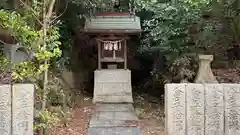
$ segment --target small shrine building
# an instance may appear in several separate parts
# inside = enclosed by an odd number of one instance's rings
[[[105,5],[113,8],[108,10],[96,9],[88,19],[86,19],[85,26],[83,30],[84,34],[88,36],[96,41],[96,45],[98,49],[98,66],[94,73],[94,87],[93,102],[97,105],[89,123],[88,135],[140,135],[140,129],[138,125],[138,119],[134,112],[133,103],[132,91],[131,76],[131,72],[128,68],[127,62],[128,58],[127,54],[128,42],[132,36],[139,36],[141,32],[140,18],[135,15],[134,1],[130,0],[128,1],[112,0],[114,1],[106,1]]]

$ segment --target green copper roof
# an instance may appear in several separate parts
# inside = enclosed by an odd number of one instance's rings
[[[141,31],[140,18],[136,16],[132,15],[125,15],[121,16],[94,16],[86,20],[84,30],[86,32],[97,32],[99,33],[109,31],[115,32],[118,31],[124,33],[140,33]]]

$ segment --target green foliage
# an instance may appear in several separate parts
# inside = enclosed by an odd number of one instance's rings
[[[231,24],[231,29],[233,37],[234,40],[238,42],[236,43],[240,43],[240,15],[236,15],[233,19],[233,20]]]
[[[203,14],[210,6],[210,0],[198,0],[200,1],[192,0],[169,1],[145,0],[139,0],[137,2],[139,10],[144,10],[152,13],[152,18],[143,22],[144,36],[141,47],[140,46],[139,50],[144,53],[151,51],[155,52],[159,52],[165,56],[166,60],[170,73],[171,78],[178,76],[190,76],[186,78],[193,77],[193,72],[186,68],[190,66],[182,63],[184,65],[177,65],[183,69],[177,68],[173,70],[173,67],[176,67],[176,62],[184,60],[188,61],[189,57],[181,57],[185,55],[188,56],[191,52],[194,47],[195,43],[193,41],[191,37],[190,30],[192,26],[200,21]],[[154,73],[159,74],[159,71],[155,71]],[[175,72],[180,73],[175,75]]]
[[[193,63],[191,58],[184,56],[182,57],[181,57],[175,60],[172,65],[170,69],[170,73],[171,72],[173,76],[171,76],[175,79],[179,79],[181,82],[181,79],[190,80],[195,76],[194,67]]]
[[[0,56],[0,71],[2,74],[5,70],[9,69],[8,66],[9,66],[9,62],[8,59],[2,56]]]
[[[0,14],[1,26],[5,29],[6,29],[11,32],[12,36],[13,36],[17,39],[16,40],[20,42],[28,47],[31,47],[31,45],[37,42],[40,36],[40,32],[35,30],[36,29],[31,28],[26,21],[26,18],[15,11],[9,11],[2,9],[1,11],[0,9]]]
[[[232,41],[240,42],[240,22],[239,11],[240,7],[239,0],[223,1],[211,0],[181,0],[175,1],[153,0],[138,0],[137,5],[140,12],[144,14],[149,12],[153,15],[150,19],[144,20],[143,24],[144,32],[144,37],[142,41],[142,45],[139,49],[142,53],[151,52],[159,52],[165,56],[167,60],[169,73],[164,75],[171,76],[166,80],[171,80],[174,78],[185,78],[189,79],[194,77],[194,68],[193,64],[185,65],[191,61],[192,56],[198,53],[209,54],[214,54],[215,59],[224,57],[223,52],[228,48]],[[160,71],[154,71],[155,76],[162,75]]]
[[[58,47],[62,44],[59,41],[59,37],[60,37],[58,28],[54,26],[47,30],[47,36],[46,41],[43,41],[43,37],[42,30],[37,27],[31,27],[28,22],[28,14],[26,18],[24,14],[17,13],[19,12],[3,10],[4,9],[0,10],[0,18],[1,22],[0,24],[3,28],[8,30],[15,39],[27,50],[28,50],[30,56],[34,51],[34,57],[36,58],[37,62],[27,61],[25,61],[17,65],[14,65],[13,72],[13,78],[17,80],[17,81],[24,80],[32,80],[37,77],[45,70],[50,66],[43,63],[45,60],[49,60],[55,57],[59,57],[61,55],[61,51]],[[47,46],[47,50],[43,45],[43,42],[46,42]]]
[[[23,61],[25,62],[22,62],[19,64],[12,65],[14,66],[13,69],[14,71],[12,73],[13,79],[18,82],[21,82],[22,80],[29,81],[33,81],[34,77],[37,75],[39,75],[39,73],[35,66],[34,66],[33,62],[27,61]]]
[[[68,27],[72,24],[67,23],[70,21],[63,21],[63,23],[59,26],[59,30],[60,38],[59,40],[63,43],[58,47],[62,50],[62,57],[58,57],[55,61],[54,69],[55,71],[59,71],[61,68],[62,67],[68,67],[66,68],[70,69],[71,63],[70,64],[71,60],[70,59],[72,54],[73,38],[71,34],[72,32],[70,28]]]
[[[35,129],[39,129],[41,128],[45,129],[49,129],[54,126],[58,121],[59,123],[59,118],[57,113],[53,113],[47,110],[46,110],[39,112],[40,124],[35,125]]]
[[[224,57],[222,52],[230,47],[232,41],[236,41],[239,45],[240,30],[239,28],[240,24],[239,13],[240,6],[238,0],[230,0],[232,1],[227,1],[223,2],[219,1],[212,1],[210,10],[209,11],[209,18],[199,22],[198,25],[197,38],[195,41],[199,51],[199,49],[201,49],[208,53],[221,56],[222,57]]]
[[[0,56],[0,84],[4,84],[9,83],[11,78],[10,77],[10,73],[11,69],[9,64],[11,63],[5,58],[6,57]]]
[[[202,7],[202,2],[196,3],[198,2],[186,1],[178,1],[177,3],[167,2],[156,2],[144,3],[143,6],[145,9],[150,10],[154,14],[151,20],[149,20],[145,21],[143,25],[144,27],[144,31],[147,33],[143,41],[143,48],[146,49],[154,49],[154,51],[156,51],[176,53],[176,55],[180,55],[183,51],[184,52],[188,51],[188,47],[190,42],[189,29],[191,25],[199,20],[202,14],[201,10],[206,6]],[[204,3],[207,4],[209,3]]]
[[[12,11],[3,9],[0,10],[0,26],[6,30],[10,32],[11,36],[13,36],[16,41],[21,45],[24,50],[26,50],[29,56],[33,56],[33,60],[26,60],[18,64],[12,63],[8,64],[12,78],[16,82],[24,82],[29,81],[27,82],[35,83],[37,87],[37,91],[36,93],[42,96],[36,95],[36,98],[41,96],[41,104],[46,103],[43,97],[45,93],[47,94],[50,88],[42,86],[43,82],[42,73],[45,72],[47,77],[49,72],[46,72],[52,63],[46,62],[61,56],[61,51],[59,47],[62,44],[59,40],[60,36],[59,29],[56,25],[51,22],[45,25],[46,29],[46,35],[43,28],[43,23],[39,20],[45,19],[42,15],[42,9],[43,4],[37,0],[33,0],[31,4],[27,5],[24,5],[24,7],[16,11]],[[48,128],[55,124],[58,120],[58,117],[54,114],[44,109],[40,113],[40,120],[36,127],[37,128]],[[48,85],[48,80],[43,83]],[[54,16],[50,16],[51,19]]]

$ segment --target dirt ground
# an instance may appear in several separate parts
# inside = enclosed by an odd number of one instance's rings
[[[138,116],[140,119],[141,131],[142,135],[164,135],[164,110],[163,99],[155,98],[151,97],[148,95],[141,94],[137,94],[137,96],[134,96],[134,102],[135,111]],[[91,115],[93,108],[93,104],[92,106],[91,101],[87,102],[89,103],[81,107],[77,107],[73,109],[72,116],[69,121],[67,127],[63,127],[62,125],[56,126],[56,127],[52,129],[52,131],[50,135],[87,135],[87,130],[89,119]],[[240,68],[236,68],[238,69],[213,69],[213,71],[217,78],[219,82],[224,82],[239,83],[240,81]]]
[[[156,101],[157,103],[152,102],[154,101],[152,98],[151,102],[144,100],[144,96],[140,96],[135,99],[135,101],[134,105],[136,113],[140,119],[141,133],[143,135],[164,135],[164,112],[162,104],[159,104],[159,101]],[[79,106],[73,109],[72,115],[68,123],[67,127],[65,127],[61,124],[52,129],[50,135],[87,135],[87,133],[88,123],[93,110],[93,105],[88,103],[89,104],[86,104],[81,107]]]

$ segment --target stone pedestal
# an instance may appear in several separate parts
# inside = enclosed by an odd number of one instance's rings
[[[132,95],[131,78],[131,74],[130,70],[118,69],[104,69],[102,70],[96,70],[94,75],[94,93],[93,102],[96,103],[96,108],[91,118],[89,125],[88,131],[88,135],[140,135],[140,130],[137,117],[134,111],[133,104],[132,106],[133,100]]]
[[[199,68],[196,78],[195,82],[198,83],[218,83],[215,77],[212,72],[211,67],[211,63],[213,59],[213,56],[211,55],[199,55]]]
[[[94,74],[94,93],[93,102],[96,103],[132,103],[133,101],[132,95],[131,76],[131,72],[130,70],[118,69],[103,69],[101,70],[96,70]]]

